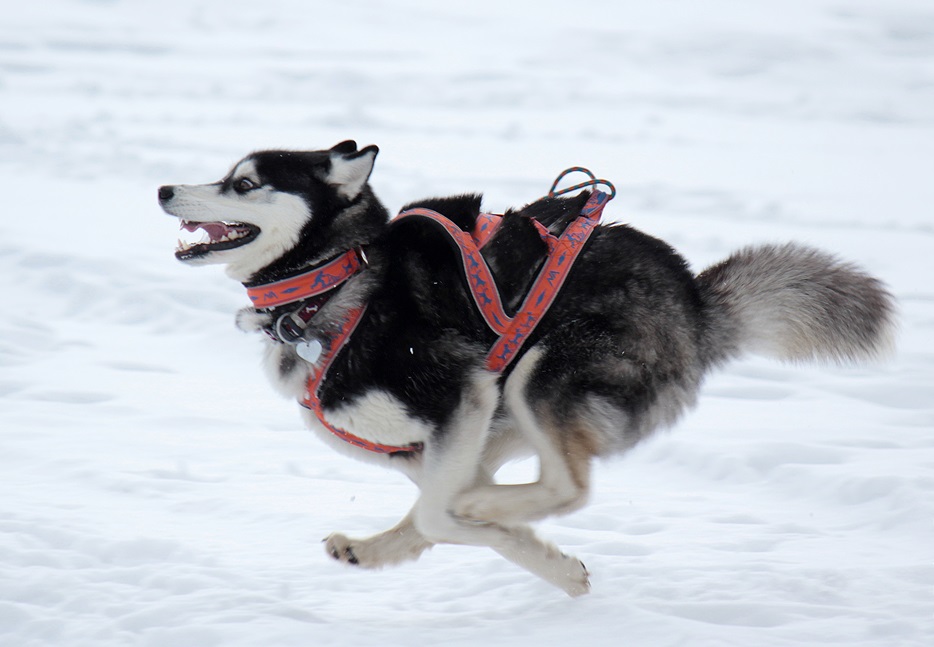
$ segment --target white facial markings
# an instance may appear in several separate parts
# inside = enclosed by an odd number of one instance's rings
[[[254,186],[258,187],[261,185],[261,181],[256,170],[254,159],[248,158],[240,162],[236,166],[229,176],[232,182],[232,186],[236,187],[238,181],[244,179],[249,180]]]
[[[310,220],[312,216],[309,206],[301,197],[262,186],[253,159],[247,158],[236,165],[229,177],[235,181],[242,178],[250,179],[258,188],[240,194],[232,189],[225,191],[222,183],[174,186],[175,195],[163,208],[168,213],[181,219],[196,222],[220,221],[251,224],[259,228],[261,233],[252,241],[233,249],[212,251],[187,261],[191,264],[227,264],[227,274],[238,281],[244,281],[293,247],[298,242],[301,230]]]
[[[245,214],[237,219],[257,225],[261,230],[259,236],[252,242],[228,252],[218,252],[218,261],[227,263],[227,274],[238,281],[246,280],[257,271],[269,264],[295,246],[299,239],[301,231],[311,219],[312,215],[308,205],[300,196],[266,189],[260,189],[253,192],[258,194],[250,204],[241,203],[241,212]]]

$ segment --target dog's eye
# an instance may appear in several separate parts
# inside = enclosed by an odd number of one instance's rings
[[[242,178],[234,182],[233,186],[234,190],[240,193],[245,193],[258,187],[254,182],[247,178]]]

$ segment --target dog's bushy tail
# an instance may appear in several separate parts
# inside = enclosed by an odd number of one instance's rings
[[[703,297],[710,309],[710,331],[714,351],[711,360],[720,361],[751,352],[789,361],[825,361],[848,363],[884,355],[893,347],[895,312],[894,300],[884,285],[852,264],[843,262],[824,252],[794,244],[747,247],[700,274],[697,280]]]

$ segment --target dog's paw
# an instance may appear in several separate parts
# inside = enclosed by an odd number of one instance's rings
[[[235,322],[238,329],[245,332],[255,332],[260,331],[271,325],[272,321],[271,315],[257,311],[253,308],[247,307],[238,311],[236,315]]]
[[[334,559],[343,563],[360,566],[366,566],[361,564],[353,549],[353,540],[340,533],[333,533],[324,540],[326,552]]]
[[[369,569],[377,569],[416,559],[426,550],[431,547],[431,543],[422,538],[410,525],[406,524],[365,539],[351,539],[340,533],[333,533],[324,540],[325,548],[328,554],[337,561]]]
[[[562,587],[569,596],[576,597],[589,593],[591,589],[589,578],[589,573],[584,564],[580,560],[575,557],[562,554],[562,561],[565,567],[566,577]]]
[[[527,526],[511,528],[511,533],[520,540],[518,551],[511,556],[503,555],[564,591],[571,597],[577,597],[588,593],[590,589],[589,572],[582,562],[574,556],[565,553],[553,543],[538,540],[531,529]]]
[[[570,597],[578,597],[589,593],[591,589],[589,578],[590,574],[582,561],[572,555],[565,554],[552,544],[548,544],[548,552],[547,563],[538,574],[548,581],[565,591]]]

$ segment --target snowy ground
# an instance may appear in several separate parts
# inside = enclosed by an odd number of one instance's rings
[[[142,645],[163,647],[355,645],[792,645],[905,646],[934,644],[934,8],[928,0],[828,0],[656,2],[308,2],[3,0],[0,4],[0,273],[5,303],[0,326],[0,645]],[[837,251],[887,280],[900,300],[902,324],[898,355],[884,366],[843,369],[784,366],[751,359],[711,378],[696,412],[625,457],[599,465],[593,505],[541,529],[583,559],[593,573],[593,594],[573,601],[483,549],[438,547],[417,563],[373,574],[342,567],[326,558],[318,541],[334,529],[362,535],[387,528],[407,509],[416,493],[402,478],[331,454],[299,427],[295,404],[276,398],[258,370],[259,340],[234,331],[231,317],[246,297],[219,269],[187,269],[174,262],[175,224],[155,204],[158,184],[213,181],[244,153],[259,147],[325,148],[347,137],[382,147],[372,183],[391,210],[422,195],[484,190],[491,210],[531,201],[568,165],[586,164],[621,191],[607,214],[671,241],[698,269],[748,242],[796,239]]]

